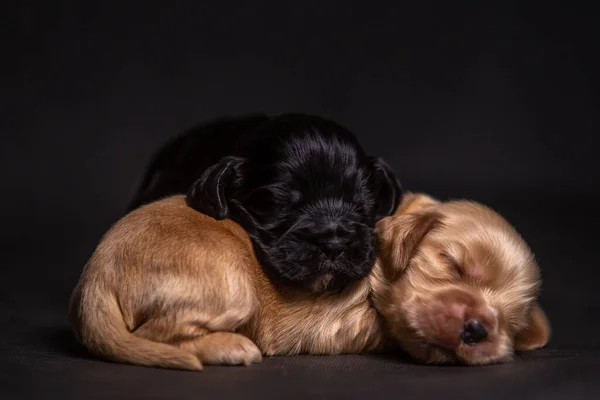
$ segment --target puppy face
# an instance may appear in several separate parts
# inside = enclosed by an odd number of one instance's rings
[[[376,221],[394,212],[400,193],[400,186],[391,169],[381,160],[366,156],[352,134],[338,125],[320,118],[297,115],[288,115],[275,120],[244,146],[244,157],[226,157],[208,170],[189,192],[188,199],[191,206],[215,218],[230,218],[240,224],[249,234],[252,239],[257,257],[270,278],[283,284],[317,292],[336,290],[367,275],[371,270],[375,260],[376,238],[374,231]]]
[[[390,286],[377,301],[388,321],[393,336],[409,354],[419,361],[429,363],[486,364],[510,360],[515,350],[529,350],[545,345],[549,338],[550,328],[544,313],[536,301],[540,285],[540,274],[532,253],[518,233],[499,215],[480,204],[464,201],[437,203],[430,199],[412,195],[406,202],[423,204],[408,206],[409,212],[384,219],[378,227],[382,240],[382,262],[391,268],[386,270]]]

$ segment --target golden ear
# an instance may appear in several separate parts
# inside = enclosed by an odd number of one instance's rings
[[[439,201],[425,194],[419,193],[412,193],[408,192],[403,195],[402,200],[398,206],[397,210],[395,214],[396,216],[404,214],[417,212],[427,207],[439,204]]]
[[[551,328],[548,320],[544,312],[538,303],[535,303],[530,313],[529,317],[528,326],[516,335],[514,347],[517,350],[532,350],[540,348],[547,344],[551,335]]]
[[[387,217],[381,220],[376,227],[379,243],[379,257],[383,265],[383,269],[386,276],[389,280],[394,280],[407,266],[421,242],[426,235],[434,226],[438,222],[440,217],[437,212],[426,212]]]

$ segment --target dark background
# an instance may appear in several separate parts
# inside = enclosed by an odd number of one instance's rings
[[[596,397],[599,393],[600,301],[596,292],[598,272],[598,148],[594,139],[600,127],[598,112],[598,7],[546,1],[529,6],[499,2],[326,2],[306,1],[168,2],[156,3],[45,1],[4,2],[1,11],[3,49],[0,82],[2,104],[0,160],[1,181],[0,387],[22,397],[198,398],[343,396],[348,397],[459,394],[463,397],[515,396],[551,398],[569,395]],[[86,358],[73,343],[66,321],[66,302],[83,266],[104,231],[123,214],[153,153],[169,139],[197,123],[217,117],[258,112],[307,112],[331,118],[353,130],[369,153],[382,156],[394,167],[406,188],[443,198],[471,198],[494,207],[518,228],[535,252],[544,273],[543,302],[555,333],[547,349],[523,356],[509,365],[475,368],[414,366],[407,361],[365,356],[278,358],[248,369],[216,367],[200,374],[116,365]]]

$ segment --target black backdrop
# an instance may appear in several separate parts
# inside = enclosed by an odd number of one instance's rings
[[[543,365],[563,358],[567,364],[549,377],[571,370],[560,390],[590,390],[598,384],[584,372],[600,366],[597,358],[580,358],[593,353],[600,334],[600,302],[595,292],[598,274],[598,146],[593,143],[598,127],[598,9],[551,1],[530,6],[496,2],[379,2],[248,1],[226,2],[89,2],[41,1],[5,2],[1,18],[5,29],[1,81],[2,105],[0,161],[2,199],[0,316],[8,345],[0,347],[4,382],[28,395],[35,386],[43,393],[78,394],[89,382],[77,375],[90,368],[109,374],[94,383],[110,385],[113,368],[126,368],[134,381],[142,369],[85,361],[75,354],[65,322],[66,301],[82,267],[105,230],[123,214],[153,153],[168,139],[196,123],[221,116],[259,111],[316,113],[335,120],[352,129],[370,153],[381,155],[394,167],[406,188],[444,198],[466,197],[485,202],[500,211],[520,230],[538,257],[544,276],[543,303],[555,328],[550,348],[538,354]],[[288,368],[310,381],[310,367],[333,368],[332,382],[364,361],[318,361],[308,358],[270,361],[254,369],[254,390],[264,396],[270,383],[260,383],[260,373]],[[304,383],[294,394],[342,393]],[[421,369],[418,374],[443,380],[447,370]],[[63,376],[62,387],[51,372],[57,368]],[[34,368],[32,358],[41,359],[43,367]],[[223,390],[213,379],[209,390]],[[227,380],[228,369],[216,376]],[[375,372],[383,361],[372,361]],[[511,379],[513,369],[501,369]]]

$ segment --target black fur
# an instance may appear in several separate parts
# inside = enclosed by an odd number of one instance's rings
[[[259,114],[235,120],[222,120],[189,132],[165,148],[154,162],[132,207],[176,193],[187,193],[190,206],[217,219],[229,218],[239,223],[250,235],[259,261],[269,277],[281,284],[318,292],[342,289],[346,285],[367,275],[373,266],[376,248],[374,226],[377,220],[396,211],[402,191],[394,172],[383,160],[365,155],[358,141],[349,131],[335,123],[319,117],[296,114],[288,114],[270,118]]]

